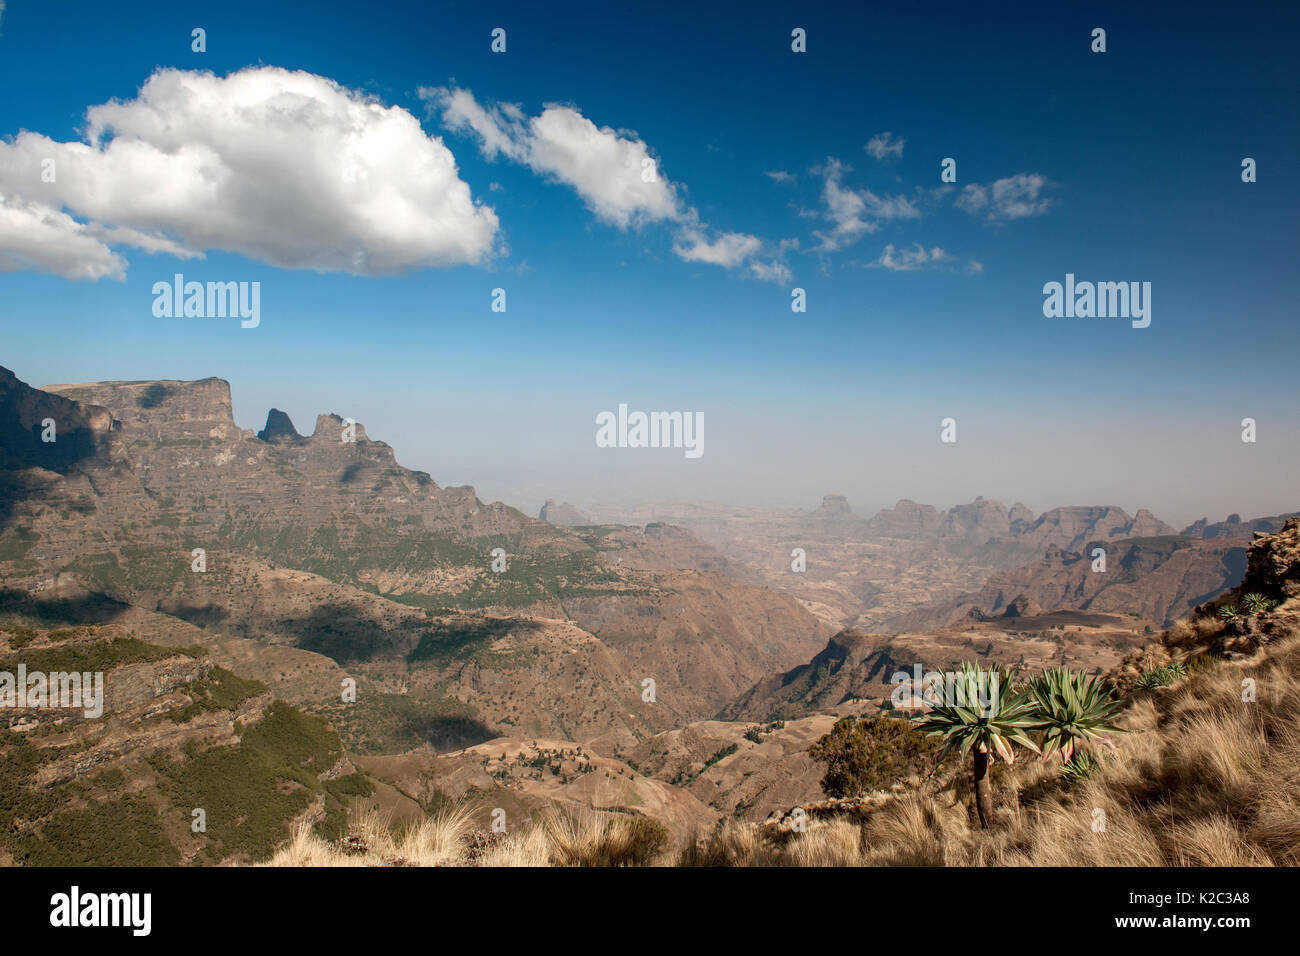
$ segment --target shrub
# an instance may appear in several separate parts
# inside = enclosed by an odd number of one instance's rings
[[[847,717],[837,722],[831,732],[812,745],[808,752],[814,759],[827,764],[827,770],[821,781],[822,790],[830,797],[854,797],[871,790],[887,788],[899,779],[918,772],[934,760],[940,745],[906,720],[882,716],[868,718]]]
[[[723,759],[735,753],[739,750],[739,745],[734,743],[717,751],[705,762],[704,769],[709,768]]]
[[[186,723],[199,714],[211,711],[232,710],[248,700],[268,691],[267,686],[258,681],[243,678],[220,667],[213,667],[206,678],[191,682],[180,689],[191,697],[192,703],[183,708],[169,713],[167,718],[176,723]]]

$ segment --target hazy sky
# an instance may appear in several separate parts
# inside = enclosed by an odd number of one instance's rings
[[[232,382],[238,424],[259,429],[274,405],[306,432],[321,411],[351,416],[396,448],[400,462],[535,512],[546,496],[583,504],[648,498],[814,506],[825,492],[845,493],[862,514],[904,497],[945,506],[983,495],[1032,507],[1104,503],[1150,508],[1170,523],[1300,509],[1295,262],[1298,242],[1296,8],[1178,4],[1177,11],[1000,5],[997,15],[945,3],[841,11],[830,5],[689,4],[494,5],[466,10],[418,3],[150,4],[10,1],[0,16],[0,88],[0,168],[0,362],[29,382],[222,376]],[[595,417],[618,408],[703,413],[705,450],[596,447]],[[189,281],[260,282],[260,320],[155,316],[153,286],[180,273]],[[1044,285],[1076,280],[1150,283],[1150,320],[1045,317]],[[940,421],[955,418],[957,442],[940,442]],[[1245,417],[1257,420],[1258,441],[1240,441]],[[941,182],[941,161],[956,159],[956,183]],[[1106,29],[1106,53],[1091,52],[1093,28]],[[1257,182],[1242,182],[1242,158],[1256,160]],[[806,53],[792,52],[792,29],[806,30]],[[792,312],[792,290],[805,290],[807,312]],[[496,27],[505,29],[506,52],[491,52]],[[493,289],[505,289],[506,311],[492,311]]]

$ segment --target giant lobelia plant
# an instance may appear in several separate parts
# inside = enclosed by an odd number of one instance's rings
[[[965,661],[959,670],[949,673],[940,685],[927,687],[926,695],[932,709],[920,719],[920,729],[930,735],[942,735],[944,742],[939,758],[958,748],[962,757],[973,754],[972,769],[977,811],[981,826],[988,829],[994,821],[994,809],[989,771],[990,760],[1000,756],[1008,765],[1014,762],[1013,744],[1019,744],[1038,753],[1040,747],[1026,735],[1041,724],[1028,692],[1014,688],[1010,672],[1002,666],[987,668]]]
[[[1112,723],[1121,706],[1104,687],[1102,677],[1089,677],[1083,670],[1076,673],[1064,666],[1043,673],[1030,681],[1030,692],[1038,719],[1037,729],[1043,731],[1042,753],[1045,761],[1058,752],[1067,763],[1074,754],[1095,741],[1110,744],[1107,735],[1124,732]]]

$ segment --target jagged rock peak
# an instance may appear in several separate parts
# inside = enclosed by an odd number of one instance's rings
[[[1177,534],[1175,529],[1157,518],[1146,508],[1140,508],[1137,512],[1128,531],[1134,537],[1157,537]]]
[[[553,499],[547,499],[539,513],[539,518],[555,525],[574,526],[591,524],[590,519],[569,502],[558,503]]]
[[[268,413],[266,424],[263,430],[257,433],[257,438],[270,443],[293,443],[303,441],[304,437],[297,432],[288,414],[273,407]]]

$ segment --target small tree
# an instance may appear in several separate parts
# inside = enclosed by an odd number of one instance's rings
[[[989,762],[997,754],[1009,764],[1014,763],[1013,742],[1038,752],[1039,748],[1025,733],[1038,725],[1029,696],[1024,690],[1013,690],[1009,672],[1001,666],[987,669],[967,661],[954,673],[950,674],[939,699],[928,714],[921,719],[920,730],[930,735],[944,738],[940,758],[957,748],[963,757],[973,752],[973,778],[978,816],[982,828],[988,828],[995,821],[991,784],[988,778]]]
[[[808,752],[812,758],[828,765],[821,782],[822,790],[830,797],[854,797],[874,789],[884,789],[901,778],[917,772],[934,757],[939,746],[906,720],[881,715],[863,719],[847,717],[837,721],[831,731],[812,745]]]

